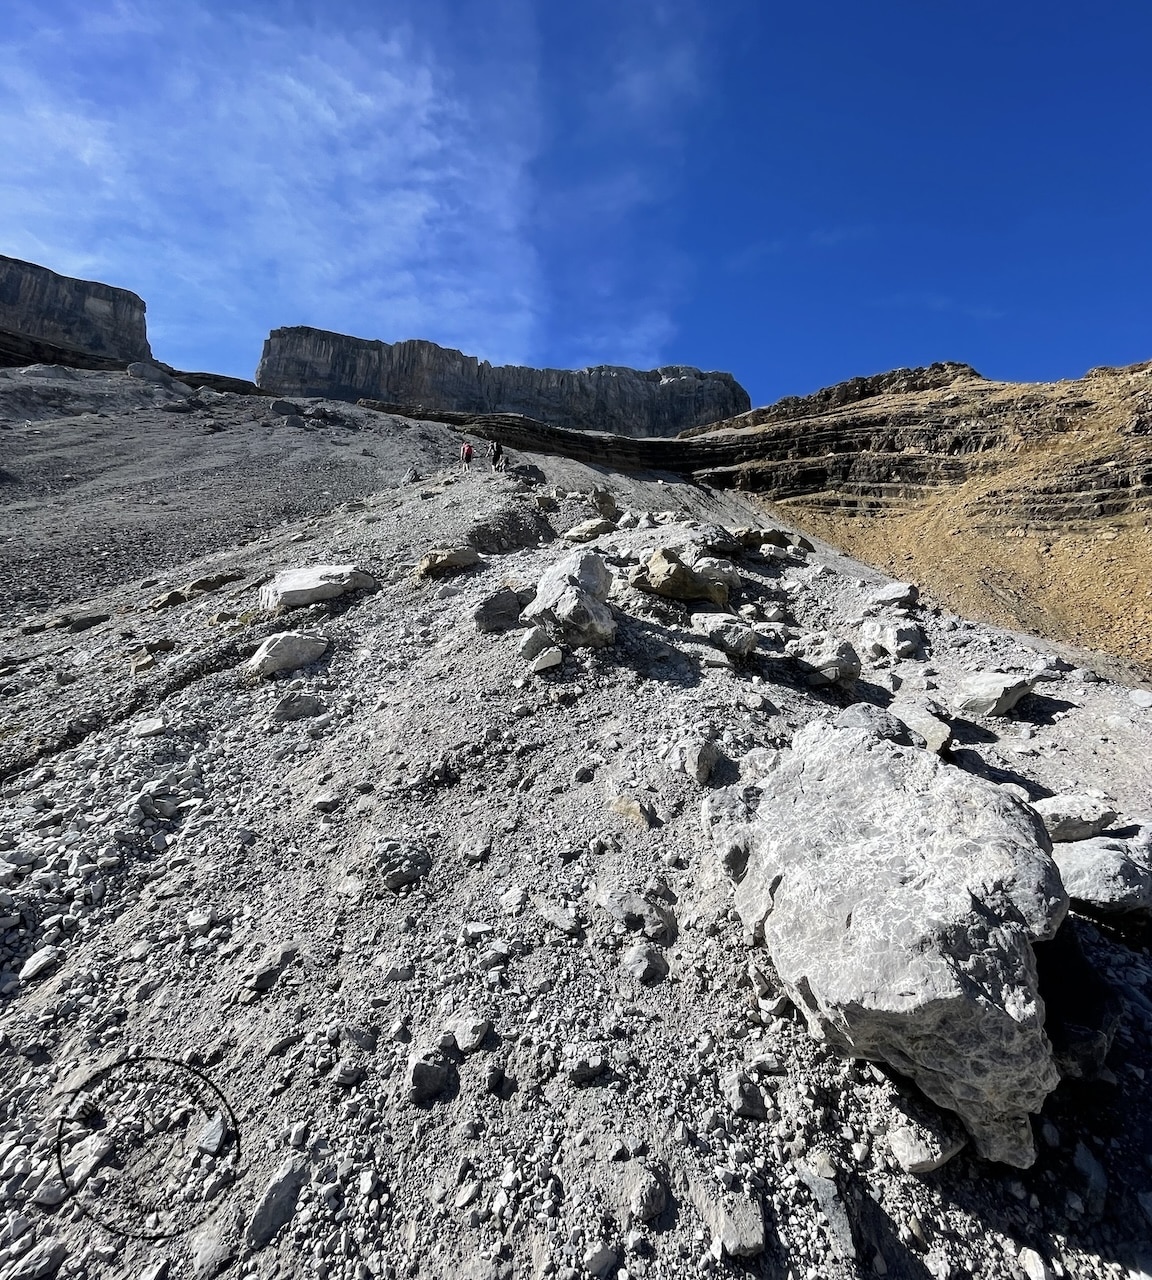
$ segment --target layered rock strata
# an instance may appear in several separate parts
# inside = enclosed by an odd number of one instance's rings
[[[255,380],[262,389],[281,395],[324,396],[352,401],[365,397],[417,406],[419,412],[446,410],[471,413],[508,412],[522,414],[571,429],[615,432],[627,436],[666,436],[748,411],[749,396],[730,374],[677,365],[646,371],[606,365],[576,371],[495,365],[421,339],[387,344],[305,327],[275,328],[266,342]]]
[[[96,282],[66,277],[39,265],[0,255],[0,359],[11,365],[50,361],[55,348],[116,366],[120,363],[153,359],[146,332],[145,301],[131,291]]]

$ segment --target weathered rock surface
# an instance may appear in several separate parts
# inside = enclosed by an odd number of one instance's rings
[[[800,669],[808,674],[809,682],[815,687],[835,685],[848,690],[852,689],[861,673],[861,663],[857,651],[850,642],[837,636],[813,634],[803,637],[788,646],[787,651],[793,654]]]
[[[1005,715],[1031,690],[1033,682],[1027,678],[993,671],[976,673],[963,679],[956,690],[951,704],[958,713],[966,715],[997,716]]]
[[[662,548],[653,553],[644,566],[632,578],[633,585],[644,591],[669,599],[685,601],[708,601],[719,606],[727,605],[729,593],[727,584],[699,572],[683,562],[679,554],[671,548]]]
[[[992,785],[945,766],[932,754],[894,745],[868,732],[815,722],[800,732],[773,777],[753,828],[746,871],[736,890],[736,906],[750,935],[767,945],[781,980],[815,1035],[845,1054],[883,1060],[910,1076],[931,1099],[959,1113],[982,1155],[1026,1167],[1035,1157],[1028,1120],[1059,1080],[1044,1031],[1031,941],[1051,938],[1067,909],[1067,899],[1042,829],[1030,810]]]
[[[1040,816],[1053,842],[1069,842],[1089,839],[1099,834],[1115,820],[1118,814],[1103,796],[1080,793],[1060,794],[1035,801],[1032,806]]]
[[[298,632],[283,632],[269,637],[262,643],[248,663],[248,667],[258,675],[266,676],[307,666],[324,655],[330,645],[325,637]]]
[[[559,641],[573,646],[600,647],[613,643],[616,632],[616,621],[605,601],[611,588],[612,575],[604,561],[593,552],[577,552],[567,557],[546,571],[539,581],[534,600],[520,615],[525,622],[537,622]]]
[[[88,355],[118,361],[151,361],[152,356],[146,333],[144,301],[133,292],[96,282],[75,279],[58,274],[42,266],[0,255],[0,331],[8,331],[14,336],[44,341]]]
[[[692,630],[705,637],[724,652],[737,657],[746,657],[755,650],[757,643],[756,633],[748,626],[739,620],[728,615],[711,613],[692,614],[691,621]]]
[[[1117,914],[1134,911],[1152,912],[1152,856],[1147,848],[1126,840],[1104,836],[1053,844],[1053,855],[1070,898],[1108,914]]]
[[[449,548],[436,548],[426,553],[419,562],[416,569],[416,577],[442,577],[454,575],[479,564],[481,558],[473,546],[460,546]]]
[[[565,427],[589,431],[610,431],[629,436],[665,436],[742,413],[751,406],[748,396],[731,375],[675,365],[645,372],[614,366],[600,366],[576,371],[497,366],[423,340],[383,343],[300,326],[274,329],[266,341],[256,376],[257,386],[279,394],[353,400],[365,397],[433,410],[521,414]]]
[[[378,584],[372,576],[353,565],[316,565],[282,571],[260,590],[260,607],[271,610],[297,608],[317,602],[338,598],[351,592],[374,590]]]

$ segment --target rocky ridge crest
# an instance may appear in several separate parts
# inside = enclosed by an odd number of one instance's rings
[[[469,413],[516,413],[571,429],[610,432],[626,436],[667,436],[746,411],[750,398],[730,374],[674,365],[644,372],[611,365],[578,370],[535,369],[521,366],[496,366],[428,341],[377,342],[300,326],[274,329],[266,341],[256,376],[257,385],[271,393],[292,396],[323,396],[354,401],[365,398],[406,406],[418,416],[444,410]]]

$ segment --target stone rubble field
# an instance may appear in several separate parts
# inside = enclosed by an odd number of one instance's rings
[[[249,473],[185,482],[184,517],[151,548],[142,540],[87,593],[73,570],[42,576],[0,620],[0,1280],[48,1277],[611,1278],[731,1275],[802,1278],[1135,1277],[1152,1273],[1152,926],[1152,693],[1099,678],[1090,659],[945,614],[917,593],[767,520],[750,501],[658,476],[628,477],[560,459],[514,454],[508,474],[448,469],[453,432],[303,401],[264,428],[271,453]],[[313,411],[362,416],[389,476],[321,504],[309,495],[241,538],[220,512],[242,491],[250,503],[280,443],[305,435]],[[131,1072],[143,1057],[183,1062],[227,1099],[205,1128],[164,1092],[142,1220],[129,1220],[135,1170],[73,1104],[93,1071],[108,1071],[107,1108],[130,1121],[156,1094]],[[84,495],[57,509],[24,489],[19,520],[79,518]],[[146,437],[151,393],[107,424]],[[21,544],[0,551],[6,585],[32,573]],[[210,413],[239,427],[257,406],[223,395]],[[115,499],[119,462],[89,479]],[[117,394],[125,375],[84,375]]]

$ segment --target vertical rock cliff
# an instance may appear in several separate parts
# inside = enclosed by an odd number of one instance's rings
[[[101,283],[70,278],[32,263],[0,255],[0,363],[13,364],[39,362],[77,363],[84,362],[128,362],[153,359],[146,331],[145,302],[136,293]],[[82,362],[68,357],[85,357]]]
[[[494,365],[420,339],[387,344],[304,327],[274,329],[266,341],[256,377],[257,386],[274,394],[323,396],[353,400],[364,397],[434,410],[519,413],[567,428],[603,431],[632,436],[668,436],[747,411],[751,404],[748,395],[728,372],[704,372],[688,366],[670,366],[645,372],[609,365],[573,371]]]

